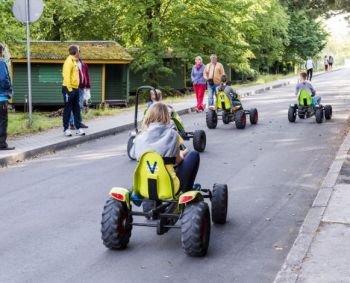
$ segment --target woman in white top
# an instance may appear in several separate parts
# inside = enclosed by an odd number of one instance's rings
[[[313,76],[313,71],[314,65],[313,61],[311,57],[309,57],[305,64],[305,67],[307,71],[307,80],[311,81]]]

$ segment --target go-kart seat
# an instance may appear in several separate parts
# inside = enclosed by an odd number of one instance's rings
[[[220,109],[228,111],[231,109],[231,98],[223,91],[219,91],[221,92],[218,92],[216,96],[217,96],[217,108]]]
[[[134,193],[148,199],[155,200],[163,200],[174,199],[176,195],[180,188],[175,188],[173,180],[166,166],[167,165],[175,163],[175,158],[163,158],[161,155],[154,151],[149,151],[142,155],[134,173]]]
[[[301,89],[298,98],[298,104],[301,106],[311,106],[313,104],[312,99],[310,92],[306,89]]]

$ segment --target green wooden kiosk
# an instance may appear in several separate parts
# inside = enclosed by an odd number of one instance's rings
[[[63,105],[63,100],[61,91],[62,81],[62,66],[68,54],[68,49],[70,45],[74,44],[79,46],[82,60],[88,64],[91,83],[91,99],[93,104],[107,103],[113,105],[126,105],[128,100],[129,90],[129,66],[133,58],[124,48],[114,41],[79,41],[71,42],[41,41],[36,41],[31,43],[32,81],[32,100],[34,106],[47,105],[59,106]],[[27,73],[26,46],[25,42],[17,43],[7,44],[10,55],[11,65],[10,71],[13,80],[14,94],[13,103],[16,105],[25,105],[27,94]]]

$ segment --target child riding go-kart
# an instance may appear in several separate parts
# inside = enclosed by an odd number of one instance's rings
[[[216,97],[216,106],[210,106],[206,114],[206,121],[208,129],[214,129],[217,127],[218,117],[221,117],[224,124],[228,124],[231,122],[235,122],[236,128],[240,129],[244,129],[246,125],[246,115],[249,115],[251,125],[257,124],[258,120],[258,112],[256,108],[254,108],[249,111],[244,109],[240,101],[240,97],[231,87],[226,84],[226,77],[224,74],[221,79],[222,82],[220,86],[218,87]]]
[[[300,82],[296,85],[297,104],[290,105],[288,112],[288,121],[294,123],[296,120],[297,115],[301,119],[306,119],[315,116],[317,123],[322,123],[324,116],[326,120],[330,120],[332,116],[332,105],[327,105],[323,106],[321,103],[321,98],[315,96],[316,92],[311,83],[306,81],[307,75],[304,71],[300,75]]]
[[[193,147],[196,151],[201,152],[205,151],[206,145],[206,136],[205,131],[201,130],[196,130],[193,132],[187,132],[184,127],[183,123],[180,117],[176,111],[174,111],[172,107],[168,105],[170,111],[171,118],[173,123],[180,135],[183,140],[187,141],[193,139]],[[147,104],[148,107],[143,115],[146,115],[148,110],[152,105],[153,103],[158,102],[162,100],[162,96],[160,90],[156,89],[151,86],[142,86],[137,89],[136,94],[135,107],[134,124],[135,130],[130,133],[130,135],[127,146],[127,151],[129,158],[133,160],[133,159],[130,155],[130,150],[133,144],[135,138],[139,131],[138,128],[138,110],[139,96],[144,90],[149,90],[151,95],[151,101]]]
[[[211,220],[215,223],[222,224],[226,222],[227,214],[228,194],[227,185],[215,184],[213,190],[202,189],[200,185],[194,183],[199,166],[199,152],[186,152],[179,149],[178,133],[170,125],[170,119],[167,106],[161,103],[156,103],[150,110],[150,116],[146,118],[145,127],[141,134],[136,137],[133,152],[139,161],[134,176],[132,189],[116,187],[111,190],[102,215],[101,230],[103,243],[107,248],[117,250],[127,248],[133,226],[155,227],[159,236],[165,233],[170,229],[175,228],[181,229],[181,237],[182,247],[189,256],[203,256],[207,253],[210,237]],[[154,207],[145,212],[136,211],[132,208],[150,200],[154,201]],[[211,202],[211,214],[207,203],[203,200],[208,198]],[[143,221],[133,221],[137,217],[144,217]]]

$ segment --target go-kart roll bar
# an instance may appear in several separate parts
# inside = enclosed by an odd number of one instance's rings
[[[151,86],[145,85],[147,86],[142,86],[138,88],[136,92],[135,107],[134,121],[134,125],[136,133],[138,132],[138,110],[139,96],[142,90],[147,89],[155,91],[155,88]]]

